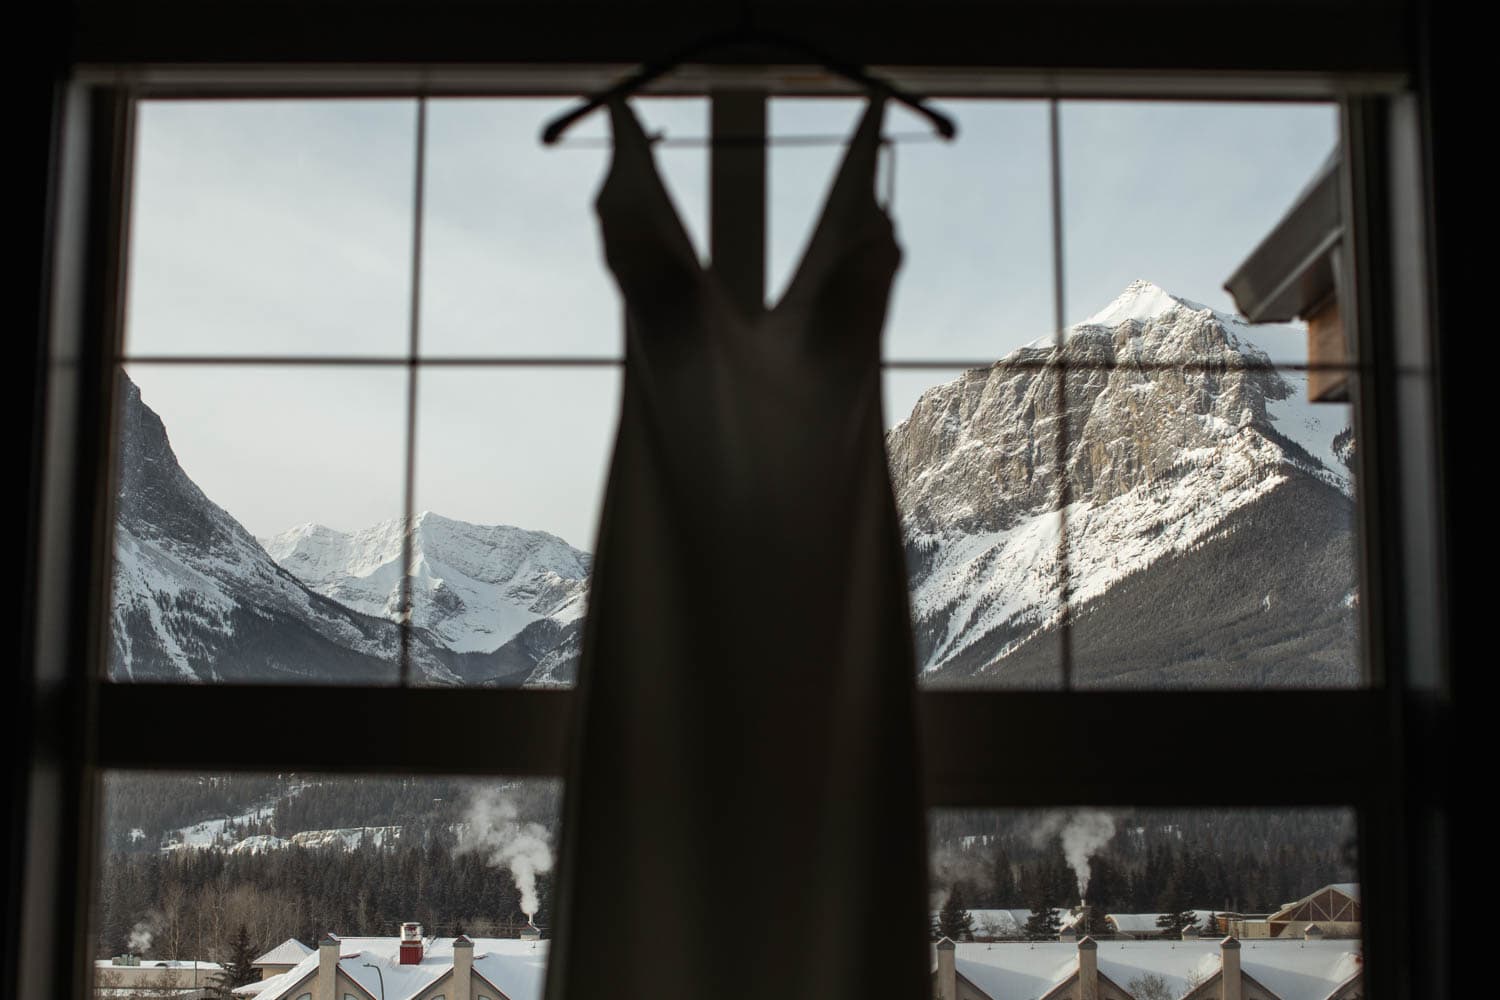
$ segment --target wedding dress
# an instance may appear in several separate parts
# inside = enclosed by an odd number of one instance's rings
[[[611,104],[614,156],[597,201],[605,254],[626,302],[626,362],[619,430],[606,492],[582,648],[575,756],[567,784],[548,991],[552,999],[710,1000],[929,997],[924,830],[916,749],[915,671],[902,545],[883,444],[880,337],[900,250],[873,190],[884,101],[876,98],[863,113],[795,277],[776,307],[749,316],[699,261],[655,167],[648,139],[626,103]]]

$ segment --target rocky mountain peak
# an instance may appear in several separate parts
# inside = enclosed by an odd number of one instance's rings
[[[447,648],[460,652],[492,652],[539,618],[573,619],[581,609],[592,557],[550,533],[505,525],[477,525],[423,510],[408,523],[396,517],[350,533],[314,524],[298,526],[261,541],[274,560],[317,592],[364,613],[395,619],[400,609],[403,551],[409,540],[412,623],[430,630]]]
[[[1236,448],[1248,456],[1261,454],[1253,435],[1271,433],[1268,403],[1289,399],[1293,390],[1262,351],[1240,338],[1225,315],[1172,295],[1148,282],[1135,281],[1108,307],[1071,329],[1061,349],[1050,341],[1035,341],[993,364],[926,391],[907,420],[893,428],[888,439],[893,478],[903,512],[916,531],[1000,530],[1021,518],[1057,508],[1063,494],[1059,466],[1066,467],[1072,500],[1104,502],[1173,472],[1187,455]],[[1057,449],[1065,443],[1065,462],[1057,462]]]
[[[963,669],[992,665],[1010,649],[1056,624],[1061,561],[1058,511],[1069,502],[1069,585],[1075,600],[1097,598],[1127,576],[1193,548],[1238,511],[1250,508],[1293,477],[1309,477],[1327,490],[1328,504],[1347,506],[1349,479],[1334,439],[1343,426],[1341,410],[1303,406],[1299,384],[1282,375],[1246,335],[1253,330],[1235,317],[1172,294],[1148,281],[1135,281],[1108,306],[1068,330],[1060,347],[1052,339],[1035,340],[985,369],[972,370],[923,394],[909,417],[886,436],[893,482],[908,544],[921,658],[929,670],[948,669],[981,647],[987,652]]]

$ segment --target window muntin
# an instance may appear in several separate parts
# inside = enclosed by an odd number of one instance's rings
[[[901,229],[907,257],[886,335],[893,474],[907,527],[921,677],[939,686],[1345,686],[1359,679],[1354,534],[1351,430],[1335,441],[1348,407],[1303,404],[1297,330],[1243,327],[1225,310],[1224,293],[1196,287],[1228,274],[1257,231],[1273,224],[1302,174],[1326,158],[1338,116],[1330,105],[1059,102],[1019,101],[959,101],[966,143],[929,147],[911,115],[892,110],[881,185]],[[231,171],[222,150],[173,161],[173,141],[197,128],[212,140],[242,115],[252,136],[268,122],[329,126],[327,162],[310,152],[299,171],[324,186],[342,170],[357,193],[385,183],[387,198],[421,213],[421,239],[410,240],[423,291],[405,361],[486,356],[496,368],[486,373],[420,367],[384,392],[331,391],[352,420],[406,445],[409,483],[395,505],[385,486],[377,518],[363,489],[330,538],[288,538],[293,525],[339,518],[286,512],[261,538],[279,537],[278,560],[318,592],[377,620],[339,628],[383,632],[410,616],[411,630],[376,642],[411,682],[520,683],[533,675],[505,657],[505,670],[471,663],[516,638],[516,621],[555,617],[560,609],[495,598],[492,587],[449,586],[424,558],[420,527],[403,540],[399,518],[444,518],[558,534],[581,560],[591,546],[618,389],[603,331],[618,345],[619,321],[587,206],[560,207],[556,185],[598,174],[607,162],[607,129],[598,119],[561,149],[539,150],[531,133],[562,101],[431,100],[413,116],[402,102],[312,102],[301,116],[258,103],[143,105],[139,189],[137,247],[156,248],[136,299],[149,304],[163,273],[159,216],[180,210],[160,193],[162,178],[209,163]],[[772,100],[771,133],[789,141],[769,147],[771,288],[793,267],[859,101]],[[1290,510],[1257,515],[1268,544],[1285,538],[1292,554],[1263,573],[1304,560],[1322,587],[1310,595],[1257,578],[1229,553],[1191,570],[1203,587],[1174,580],[1198,551],[1239,530],[1216,506],[1248,514],[1282,472],[1233,467],[1280,461],[1291,477],[1307,473],[1322,513],[1301,546]],[[656,150],[702,250],[705,101],[645,100],[649,130],[665,126],[669,141]],[[380,111],[421,137],[422,191],[399,186],[341,146],[351,128]],[[1070,329],[1068,350],[1049,353],[1049,301],[1062,288],[1068,310],[1125,272],[1165,272],[1220,310],[1202,318],[1196,299],[1138,280]],[[1130,582],[1166,625],[1163,642],[1115,664],[1110,645],[1132,629],[1109,599]],[[302,548],[368,548],[371,532],[384,538],[387,557],[326,568]],[[1315,604],[1322,641],[1297,643],[1301,622],[1277,617],[1300,604]],[[181,316],[145,308],[130,343],[158,325],[182,342]],[[197,334],[200,353],[239,350],[233,323]],[[601,367],[572,373],[507,363],[546,353]],[[229,267],[213,280],[242,298],[277,298]],[[353,484],[362,474],[331,461],[291,479]],[[1215,588],[1228,618],[1216,626],[1182,601]],[[184,601],[196,616],[199,595],[155,591],[133,614]],[[185,454],[223,414],[181,419]],[[212,484],[209,498],[247,512],[249,503]],[[391,426],[403,396],[417,401],[408,427]],[[571,293],[538,280],[538,270],[581,284]],[[944,372],[942,357],[996,366]],[[230,434],[258,441],[249,411]],[[386,158],[417,146],[386,135]],[[1054,193],[1047,165],[1057,151],[1062,189]],[[1039,248],[1062,246],[1062,275]],[[254,482],[273,481],[253,463],[238,464]],[[1242,448],[1247,413],[1261,435]],[[132,366],[160,384],[173,373]],[[1272,345],[1268,354],[1242,345],[1252,336]],[[1069,476],[1058,476],[1058,450],[1067,449]],[[402,581],[401,559],[412,559],[416,576]],[[303,498],[282,488],[274,507]],[[1271,372],[1273,352],[1294,367]],[[490,392],[449,391],[488,382]],[[1231,135],[1256,137],[1226,150]]]
[[[911,369],[901,369],[898,366],[897,369],[892,369],[892,372],[889,372],[888,378],[893,379],[910,372]]]

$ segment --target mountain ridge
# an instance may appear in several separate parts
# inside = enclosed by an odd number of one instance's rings
[[[1354,443],[1336,408],[1305,403],[1305,375],[1277,370],[1240,320],[1139,280],[1057,342],[1039,340],[923,393],[909,415],[886,433],[887,453],[906,546],[919,670],[927,683],[1042,683],[1041,653],[1066,616],[1080,641],[1080,678],[1102,684],[1118,681],[1088,659],[1108,654],[1107,635],[1155,683],[1243,683],[1285,673],[1256,648],[1256,635],[1281,635],[1284,649],[1313,654],[1292,639],[1302,627],[1336,650],[1317,654],[1309,675],[1340,684],[1357,670],[1354,660],[1353,500]],[[348,532],[307,523],[258,541],[196,486],[177,463],[162,423],[130,383],[125,394],[110,672],[121,679],[246,680],[293,679],[380,682],[393,677],[400,646],[402,577],[411,581],[410,647],[415,680],[436,684],[566,685],[574,679],[593,556],[548,533],[506,525],[474,525],[427,511]],[[1116,621],[1162,616],[1161,600],[1173,601],[1162,632],[1176,637],[1174,648],[1137,649]],[[1281,589],[1213,564],[1207,553],[1289,577]],[[1068,596],[1062,600],[1060,508],[1067,495]],[[1238,548],[1250,540],[1277,559],[1252,558]],[[1182,593],[1173,573],[1199,580],[1197,592]],[[1188,647],[1217,644],[1215,655],[1189,655]],[[1067,451],[1057,453],[1065,417]]]
[[[1293,482],[1311,479],[1327,489],[1308,494],[1333,509],[1352,536],[1353,473],[1339,461],[1337,422],[1304,404],[1302,379],[1277,370],[1266,354],[1242,336],[1245,324],[1139,280],[1102,310],[1061,338],[1028,344],[986,369],[974,369],[923,394],[908,418],[890,429],[887,445],[908,554],[919,666],[927,679],[960,682],[997,675],[997,666],[1025,645],[1055,632],[1064,614],[1098,602],[1122,580],[1184,554],[1233,525],[1239,513]],[[1066,474],[1068,573],[1061,571],[1063,478]],[[1214,593],[1209,587],[1194,618],[1209,620]],[[1338,676],[1353,670],[1354,643],[1348,643]],[[1318,594],[1317,601],[1328,605],[1353,587]],[[1289,541],[1272,533],[1262,541],[1285,551]],[[1196,683],[1185,661],[1174,683]],[[1299,569],[1301,561],[1288,552],[1287,570]],[[1066,405],[1066,435],[1058,423]]]

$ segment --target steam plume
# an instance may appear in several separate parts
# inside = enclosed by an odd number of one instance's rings
[[[133,953],[139,955],[144,955],[152,946],[154,938],[154,932],[151,924],[144,920],[136,922],[129,934],[128,941],[129,950]]]
[[[1090,877],[1089,859],[1114,836],[1116,826],[1114,817],[1106,812],[1095,810],[1079,810],[1071,812],[1055,812],[1046,814],[1031,832],[1031,839],[1034,845],[1041,846],[1054,837],[1059,837],[1065,858],[1075,875],[1081,901],[1086,895]]]
[[[530,922],[539,908],[536,877],[552,870],[553,860],[548,831],[541,823],[521,821],[516,803],[496,790],[486,789],[473,794],[459,832],[458,850],[482,854],[491,865],[508,868],[521,897],[521,908]]]

